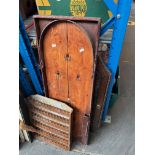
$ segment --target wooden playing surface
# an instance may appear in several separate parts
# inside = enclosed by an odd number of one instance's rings
[[[44,61],[46,78],[47,84],[48,96],[62,101],[67,102],[73,107],[84,114],[90,114],[91,108],[91,104],[92,96],[94,67],[93,56],[93,50],[91,42],[86,32],[80,27],[76,24],[72,22],[64,21],[65,22],[55,22],[48,27],[48,28],[42,37],[43,37],[42,47],[43,47],[42,51],[44,56]]]

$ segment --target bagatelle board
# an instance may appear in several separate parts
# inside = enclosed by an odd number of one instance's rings
[[[73,20],[66,20],[62,18],[64,20],[60,20],[56,19],[46,24],[42,30],[40,34],[39,40],[39,47],[40,63],[42,71],[45,90],[46,97],[47,96],[67,103],[74,108],[73,119],[73,137],[77,139],[83,143],[83,144],[87,144],[88,140],[90,119],[93,86],[95,66],[96,56],[96,52],[93,47],[96,47],[96,42],[92,42],[91,38],[85,29]],[[39,31],[39,29],[36,30]]]

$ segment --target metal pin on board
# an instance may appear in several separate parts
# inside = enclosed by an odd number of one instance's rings
[[[56,47],[56,44],[54,43],[52,43],[51,47],[54,48]]]
[[[79,52],[82,53],[84,52],[84,48],[80,48]]]

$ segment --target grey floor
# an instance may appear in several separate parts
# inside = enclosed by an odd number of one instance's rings
[[[102,126],[97,132],[91,133],[90,138],[90,144],[87,146],[83,146],[79,144],[73,144],[73,148],[71,152],[66,152],[36,140],[32,143],[25,143],[20,149],[19,154],[22,155],[134,155],[135,153],[135,35],[135,26],[128,26],[124,43],[121,57],[120,62],[121,75],[120,90],[120,97],[114,105],[109,111],[108,115],[111,115],[112,119],[111,124],[107,124]],[[130,17],[130,20],[134,21],[134,5],[133,5]]]

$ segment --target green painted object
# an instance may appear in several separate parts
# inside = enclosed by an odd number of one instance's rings
[[[107,6],[106,5],[103,1],[104,0],[36,0],[37,5],[39,14],[42,15],[54,15],[71,16],[88,17],[98,17],[102,18],[102,23],[104,23],[109,19],[109,15]]]

